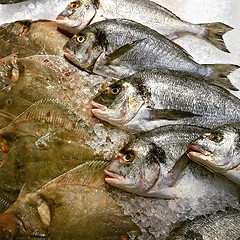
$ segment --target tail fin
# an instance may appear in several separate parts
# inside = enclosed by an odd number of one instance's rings
[[[231,64],[207,64],[204,66],[208,66],[213,69],[214,69],[213,75],[209,78],[208,79],[208,80],[211,84],[216,85],[222,87],[226,89],[229,89],[234,91],[238,91],[239,89],[234,86],[227,77],[228,75],[240,67],[240,66]]]
[[[212,44],[216,47],[221,50],[229,53],[229,51],[226,46],[223,39],[223,35],[227,32],[233,29],[233,28],[225,24],[218,22],[214,23],[211,23],[203,24],[205,27],[207,31],[207,33],[203,38]]]

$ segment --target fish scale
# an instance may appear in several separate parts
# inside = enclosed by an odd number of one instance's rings
[[[228,64],[200,64],[194,61],[190,55],[182,48],[157,32],[139,23],[124,19],[110,19],[94,23],[84,29],[72,37],[64,46],[64,54],[68,59],[81,68],[86,70],[103,76],[107,76],[117,78],[123,78],[144,69],[164,69],[175,70],[190,73],[197,76],[201,76],[210,83],[234,90],[237,90],[227,77],[233,71],[240,66]],[[79,42],[79,36],[81,40]]]
[[[225,89],[209,84],[201,79],[184,73],[174,71],[162,70],[143,71],[121,80],[110,86],[106,90],[96,97],[92,103],[95,108],[91,109],[95,116],[114,125],[132,132],[141,131],[148,131],[160,126],[178,124],[188,124],[212,128],[223,124],[232,123],[238,123],[240,120],[240,100]],[[108,92],[115,88],[119,89],[119,93],[114,95]],[[129,98],[136,104],[127,104]],[[126,109],[124,115],[120,112]]]

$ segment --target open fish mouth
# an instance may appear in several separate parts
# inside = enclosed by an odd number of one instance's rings
[[[125,182],[124,178],[117,174],[112,172],[105,169],[104,171],[107,176],[105,177],[105,181],[110,184],[113,185],[124,185],[125,183]]]

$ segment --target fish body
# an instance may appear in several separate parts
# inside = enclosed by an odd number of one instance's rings
[[[108,175],[105,179],[107,183],[124,190],[141,196],[148,197],[167,198],[165,199],[177,198],[179,193],[174,186],[185,168],[188,160],[183,155],[189,142],[199,136],[206,129],[192,126],[178,125],[170,126],[170,125],[155,129],[147,133],[141,135],[131,142],[120,151],[112,162],[104,172]]]
[[[140,72],[129,77],[118,81],[114,84],[109,86],[98,96],[96,96],[92,103],[93,107],[92,112],[95,116],[111,124],[130,131],[148,131],[160,126],[172,124],[188,124],[212,128],[227,123],[234,123],[239,122],[240,118],[239,99],[231,94],[226,90],[208,83],[190,75],[184,73],[173,71],[164,71],[153,70]]]
[[[232,71],[239,67],[235,65],[226,65],[222,64],[210,65],[201,65],[194,61],[185,50],[162,35],[151,29],[143,25],[133,21],[122,19],[111,19],[95,23],[87,27],[71,38],[64,46],[64,53],[67,58],[75,64],[83,69],[100,75],[121,78],[128,76],[144,69],[165,69],[174,70],[191,73],[197,76],[202,76],[217,85],[220,85],[235,90],[237,89],[227,80],[227,75]]]
[[[107,163],[103,161],[91,161],[81,165],[57,177],[43,186],[35,192],[27,193],[22,190],[16,202],[0,216],[0,236],[4,237],[0,239],[6,239],[7,234],[11,235],[14,240],[19,238],[24,239],[33,238],[54,239],[58,240],[63,239],[71,239],[75,240],[82,239],[106,239],[115,240],[121,238],[128,237],[127,233],[132,231],[139,232],[138,228],[131,220],[130,216],[125,216],[122,210],[113,198],[111,192],[107,191],[104,179],[104,169]]]
[[[189,151],[188,155],[190,159],[200,164],[213,172],[217,173],[224,176],[229,179],[238,184],[240,184],[240,154],[239,143],[240,127],[238,123],[234,125],[225,125],[211,130],[206,132],[196,140],[190,143],[188,147]]]
[[[14,54],[18,57],[26,57],[34,55],[62,55],[63,53],[62,46],[68,41],[68,37],[61,33],[57,29],[57,25],[54,21],[46,20],[33,21],[31,20],[22,20],[14,22],[7,23],[0,25],[0,58],[2,58]]]
[[[198,217],[191,221],[187,221],[183,223],[180,227],[174,230],[166,240],[188,240],[193,239],[198,240],[202,240],[206,239],[211,240],[221,239],[228,240],[239,239],[240,233],[239,229],[238,224],[240,220],[240,214],[238,210],[229,209],[229,210],[224,211],[209,215]]]
[[[231,27],[219,22],[217,23],[195,24],[185,21],[181,19],[167,9],[152,1],[146,0],[96,0],[98,1],[90,0],[82,0],[80,1],[73,1],[66,7],[64,11],[59,14],[57,18],[58,26],[74,34],[78,32],[90,24],[97,21],[105,19],[122,18],[132,20],[140,23],[156,31],[172,40],[182,36],[188,34],[204,39],[223,51],[228,52],[221,35],[233,29]]]

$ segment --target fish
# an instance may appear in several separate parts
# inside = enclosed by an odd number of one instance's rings
[[[0,4],[12,4],[21,2],[26,1],[28,0],[0,0]]]
[[[103,161],[95,161],[93,160],[80,165],[50,181],[34,192],[27,192],[23,187],[16,202],[0,216],[0,237],[2,233],[3,238],[9,235],[14,239],[23,238],[21,239],[38,238],[57,240],[64,239],[92,239],[108,239],[112,240],[128,238],[128,233],[133,232],[140,235],[139,229],[132,221],[130,217],[125,215],[122,209],[118,206],[111,193],[107,190],[104,178],[105,175],[103,170],[107,166],[107,162]]]
[[[55,21],[45,20],[31,21],[33,20],[23,20],[19,21],[6,23],[0,25],[0,58],[6,57],[14,53],[18,57],[26,57],[34,55],[57,55],[59,56],[63,54],[62,48],[69,38],[57,30],[57,25]]]
[[[206,129],[195,126],[177,125],[169,125],[158,128],[146,133],[142,134],[128,144],[118,153],[116,155],[109,166],[105,170],[106,175],[105,181],[111,185],[137,195],[145,197],[151,197],[167,199],[174,199],[179,198],[179,194],[178,190],[175,186],[181,177],[181,175],[189,162],[185,154],[188,143],[203,133]]]
[[[186,221],[182,224],[176,230],[175,228],[166,240],[187,240],[191,239],[200,240],[207,239],[211,240],[216,239],[221,239],[228,240],[239,239],[240,231],[238,225],[240,219],[240,215],[239,210],[231,209],[226,209],[228,210],[218,212],[214,214],[209,214],[205,216],[196,217],[195,219]]]
[[[236,184],[240,184],[240,155],[239,146],[240,124],[233,124],[231,125],[224,125],[206,132],[201,136],[197,139],[191,142],[188,146],[189,153],[188,154],[189,158],[195,162],[200,164],[208,169],[213,172],[219,174],[236,183]]]
[[[103,159],[105,152],[95,152],[95,148],[90,144],[96,134],[90,124],[78,116],[63,103],[53,100],[45,99],[35,103],[17,117],[6,127],[0,130],[0,156],[1,160],[0,175],[0,199],[11,205],[16,199],[24,183],[27,191],[34,191],[47,182],[59,175],[69,170],[82,163],[92,160]]]
[[[240,119],[240,100],[225,89],[209,84],[201,79],[181,72],[164,70],[147,70],[131,75],[130,77],[124,78],[109,86],[101,93],[94,98],[92,102],[92,112],[96,117],[113,125],[131,132],[149,131],[159,126],[177,124],[184,124],[195,125],[210,128],[216,127],[224,124],[237,123]]]
[[[200,64],[194,61],[190,55],[182,48],[157,32],[139,23],[124,19],[109,19],[91,25],[82,30],[71,38],[63,47],[64,55],[74,64],[88,72],[119,79],[130,75],[145,69],[164,69],[175,70],[190,73],[197,76],[201,76],[209,81],[210,83],[234,90],[238,90],[230,81],[227,77],[231,72],[239,68],[239,66],[231,64]]]
[[[68,4],[66,8],[57,16],[56,20],[59,28],[63,29],[74,34],[78,33],[81,30],[91,24],[98,21],[107,19],[122,18],[132,20],[140,23],[158,32],[171,40],[187,35],[192,35],[201,39],[203,39],[210,43],[222,51],[229,52],[222,37],[225,33],[233,29],[233,28],[221,22],[198,24],[194,24],[181,19],[169,10],[158,4],[152,1],[146,0],[83,0],[79,1],[74,1]]]

